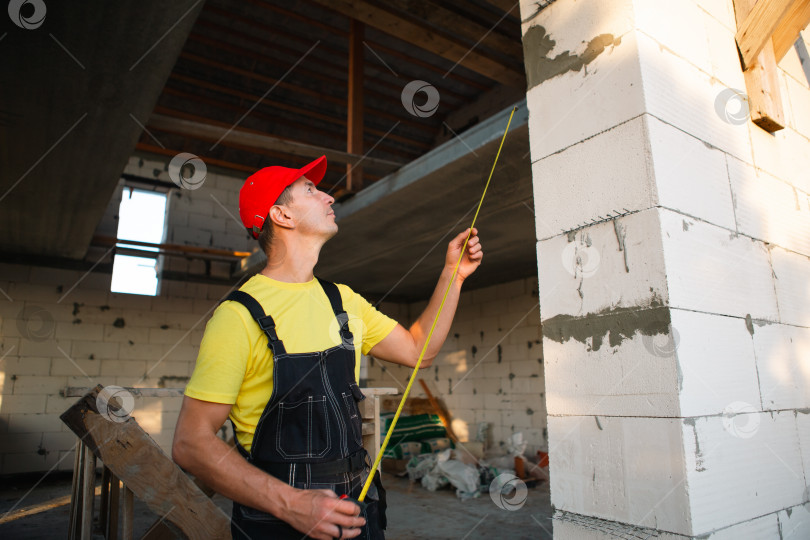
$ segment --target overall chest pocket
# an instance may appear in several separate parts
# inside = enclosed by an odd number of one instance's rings
[[[279,454],[285,458],[291,459],[298,458],[317,458],[325,456],[331,450],[331,443],[326,396],[310,396],[306,399],[295,402],[280,402],[278,408],[278,428],[276,436],[276,448]]]

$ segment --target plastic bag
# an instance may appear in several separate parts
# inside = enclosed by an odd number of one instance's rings
[[[452,485],[456,488],[458,498],[465,499],[478,496],[480,485],[480,475],[476,467],[468,465],[456,460],[447,460],[438,462],[438,468]]]

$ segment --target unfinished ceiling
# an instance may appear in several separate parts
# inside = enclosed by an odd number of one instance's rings
[[[326,153],[331,164],[323,185],[344,201],[445,142],[456,137],[524,96],[525,84],[517,3],[509,1],[394,0],[385,2],[312,0],[294,3],[275,1],[198,0],[179,3],[140,2],[136,5],[95,1],[73,6],[50,5],[41,28],[24,30],[5,18],[0,34],[3,74],[0,80],[0,198],[0,252],[82,259],[128,158],[136,151],[171,156],[187,151],[201,157],[209,166],[229,169],[241,175],[271,164],[298,166]],[[441,101],[436,113],[420,116],[408,112],[402,102],[403,87],[412,81],[426,81],[437,89]],[[362,176],[347,177],[345,164],[362,162]],[[348,135],[359,117],[362,130],[352,143]]]

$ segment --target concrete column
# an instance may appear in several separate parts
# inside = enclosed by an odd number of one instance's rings
[[[611,538],[634,531],[663,538],[810,538],[807,476],[810,472],[810,228],[810,90],[793,49],[779,66],[788,127],[771,136],[749,121],[738,94],[746,89],[734,44],[735,19],[731,0],[521,1],[537,237],[539,291],[542,323],[555,538]]]

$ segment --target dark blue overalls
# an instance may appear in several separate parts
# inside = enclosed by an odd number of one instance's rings
[[[370,470],[370,460],[362,445],[362,421],[357,403],[365,398],[355,380],[355,358],[353,339],[338,287],[333,283],[319,279],[338,321],[342,343],[323,351],[289,354],[276,333],[274,321],[254,298],[242,291],[234,291],[225,299],[239,302],[244,305],[268,337],[268,346],[273,352],[273,390],[256,427],[250,453],[237,443],[237,447],[250,463],[294,487],[302,489],[330,489],[339,496],[345,494],[357,499]],[[234,539],[263,538],[300,540],[306,536],[278,517],[234,502],[232,518],[232,534]],[[360,514],[368,521],[357,538],[368,540],[384,540],[385,516],[385,495],[377,472],[366,498],[367,508]]]

